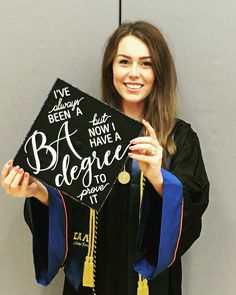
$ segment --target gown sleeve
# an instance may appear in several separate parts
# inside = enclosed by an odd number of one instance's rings
[[[161,198],[149,182],[147,182],[143,198],[139,233],[138,238],[136,259],[134,265],[135,270],[139,272],[142,276],[148,279],[152,279],[170,266],[178,258],[185,253],[199,236],[201,231],[201,218],[208,204],[209,184],[202,157],[199,141],[196,133],[191,129],[190,125],[180,120],[176,127],[174,132],[177,151],[170,164],[169,171],[162,169],[163,181],[163,195]]]
[[[44,183],[47,188],[49,196],[49,206],[42,205],[36,198],[27,198],[25,202],[24,213],[25,220],[31,230],[33,239],[33,256],[35,269],[36,279],[38,283],[44,286],[48,285],[55,276],[65,260],[67,252],[67,218],[66,209],[63,197],[57,190]]]

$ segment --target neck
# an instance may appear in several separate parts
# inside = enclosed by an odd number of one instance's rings
[[[130,103],[125,102],[127,103],[123,103],[122,108],[124,114],[130,116],[130,117],[135,119],[139,121],[141,121],[144,117],[144,107],[142,103],[142,105]]]

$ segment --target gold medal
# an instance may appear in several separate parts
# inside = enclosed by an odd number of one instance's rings
[[[118,180],[121,184],[125,184],[129,183],[130,179],[130,175],[126,170],[125,172],[125,167],[124,170],[121,172],[120,172],[118,176]]]

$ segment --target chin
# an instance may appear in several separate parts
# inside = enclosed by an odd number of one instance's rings
[[[147,98],[143,96],[139,96],[129,95],[130,96],[125,95],[124,94],[123,99],[124,102],[137,103],[143,102],[143,101]]]

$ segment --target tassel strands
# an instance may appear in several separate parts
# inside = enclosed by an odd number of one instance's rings
[[[93,257],[87,256],[86,256],[84,264],[83,273],[83,286],[85,287],[89,287],[93,288],[95,286],[94,281],[94,275],[93,277],[94,272],[94,268]]]
[[[149,295],[148,281],[139,274],[139,278],[137,291],[137,295]]]
[[[82,283],[84,287],[88,287],[95,288],[95,280],[94,276],[95,272],[96,256],[95,254],[96,250],[96,229],[97,225],[96,218],[96,214],[95,210],[90,208],[89,232],[89,238],[88,251],[87,255],[85,259],[83,271],[83,279]],[[94,261],[94,257],[95,255],[95,259]],[[95,295],[95,290],[94,292],[93,292]]]

